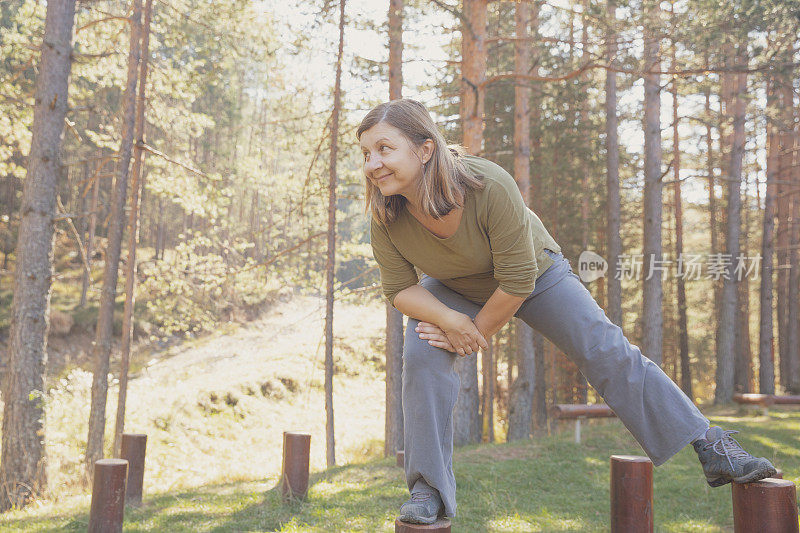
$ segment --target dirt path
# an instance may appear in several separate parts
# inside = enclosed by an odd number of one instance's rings
[[[324,299],[296,295],[291,301],[278,304],[260,318],[227,334],[214,335],[154,356],[148,365],[130,381],[125,431],[148,433],[146,484],[154,491],[245,479],[276,481],[280,473],[282,436],[284,429],[311,432],[311,469],[325,468],[324,350]],[[334,311],[335,362],[334,399],[337,464],[342,464],[382,452],[384,417],[383,340],[386,309],[377,301],[368,306],[337,302]],[[67,477],[79,462],[79,442],[84,442],[91,378],[86,374],[73,374],[64,390],[55,394],[48,416],[53,475]],[[109,443],[118,392],[115,384],[109,390],[107,439]]]

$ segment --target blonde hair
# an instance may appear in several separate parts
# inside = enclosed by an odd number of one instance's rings
[[[359,141],[363,132],[382,122],[386,123],[398,129],[411,142],[414,147],[419,148],[428,138],[434,142],[434,148],[431,157],[423,166],[423,174],[417,185],[417,195],[421,201],[420,209],[425,214],[438,219],[448,214],[452,209],[463,206],[468,188],[483,190],[484,183],[469,171],[460,157],[468,153],[462,145],[448,145],[424,105],[415,100],[404,98],[381,103],[368,112],[357,129],[356,136]],[[406,201],[405,197],[399,194],[384,197],[377,186],[366,179],[366,197],[365,212],[371,211],[373,216],[386,225],[395,220]]]

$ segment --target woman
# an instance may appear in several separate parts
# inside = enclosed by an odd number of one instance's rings
[[[572,359],[658,467],[691,441],[697,452],[710,486],[758,480],[776,473],[768,459],[751,457],[725,430],[709,426],[709,421],[668,377],[623,336],[622,329],[610,322],[575,274],[537,215],[526,207],[513,178],[499,166],[487,160],[448,148],[425,107],[412,99],[400,99],[378,105],[365,116],[357,131],[364,159],[367,209],[371,212],[371,245],[380,270],[383,292],[393,306],[409,317],[403,352],[402,396],[404,420],[405,476],[412,497],[401,506],[400,520],[430,524],[440,516],[456,516],[455,481],[452,465],[453,432],[452,415],[460,384],[454,365],[457,356],[471,356],[513,317],[518,317],[545,336]]]

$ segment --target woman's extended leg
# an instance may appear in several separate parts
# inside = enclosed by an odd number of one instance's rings
[[[402,381],[402,397],[404,421],[405,475],[409,490],[422,478],[430,486],[438,490],[444,504],[446,516],[455,517],[456,509],[455,491],[456,486],[452,463],[453,445],[452,413],[457,399],[460,383],[459,377],[454,368],[458,355],[430,345],[427,340],[421,339],[415,329],[419,321],[409,317],[404,339]],[[444,304],[473,318],[477,315],[481,307],[428,276],[423,276],[419,283]],[[476,357],[472,354],[467,357]]]
[[[656,466],[661,465],[690,442],[704,435],[709,426],[709,421],[671,379],[654,363],[626,339],[620,327],[610,321],[577,276],[569,269],[557,282],[539,294],[533,295],[526,300],[515,315],[545,336],[574,361],[588,381],[604,399],[639,443]],[[556,262],[566,260],[560,255]],[[567,268],[561,263],[562,270]]]

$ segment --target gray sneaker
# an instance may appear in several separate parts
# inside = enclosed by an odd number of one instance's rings
[[[433,492],[425,491],[417,491],[412,493],[410,498],[401,506],[400,511],[399,520],[409,523],[424,524],[431,524],[435,522],[443,512],[443,504],[439,493],[434,488]]]
[[[721,486],[731,482],[742,483],[754,482],[775,475],[777,471],[770,461],[765,458],[757,458],[746,452],[736,440],[729,435],[739,432],[735,430],[724,430],[718,426],[712,426],[707,432],[705,438],[696,439],[692,444],[700,459],[708,484],[713,487]]]

